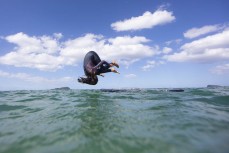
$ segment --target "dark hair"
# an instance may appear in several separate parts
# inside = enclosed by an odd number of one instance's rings
[[[85,78],[82,77],[78,78],[78,82],[83,83],[85,83],[91,85],[96,85],[98,81],[98,80],[97,76],[91,77],[88,76]]]

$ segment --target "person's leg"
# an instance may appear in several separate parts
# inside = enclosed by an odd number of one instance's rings
[[[101,61],[101,60],[97,53],[93,51],[88,52],[85,56],[84,61],[84,71],[86,76],[97,75],[99,74],[100,67],[102,67],[102,65],[106,67],[107,67],[107,69],[109,68],[109,64],[107,62],[103,61]]]
[[[95,75],[99,75],[101,73],[105,73],[107,71],[108,73],[110,66],[110,64],[103,60],[102,61],[97,64],[97,65],[92,68],[92,74]]]
[[[118,73],[114,68],[112,69],[108,69],[113,66],[119,67],[117,63],[114,62],[110,63],[109,63],[104,60],[101,61],[101,60],[97,53],[93,51],[91,51],[87,53],[84,59],[84,71],[86,76],[91,76],[98,75],[102,73],[113,72]]]
[[[92,60],[93,64],[96,65],[100,63],[101,61],[101,60],[97,53],[93,51],[91,51],[93,55]]]

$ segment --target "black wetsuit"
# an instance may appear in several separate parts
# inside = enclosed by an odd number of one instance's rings
[[[93,85],[97,84],[98,80],[97,75],[101,75],[99,74],[104,73],[111,72],[110,65],[110,64],[105,61],[100,59],[96,52],[92,51],[91,51],[86,54],[84,59],[84,63],[83,68],[84,66],[84,72],[87,78],[81,77],[77,80],[82,83],[86,83],[92,85]]]

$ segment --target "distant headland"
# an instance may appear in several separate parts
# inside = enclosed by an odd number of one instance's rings
[[[207,85],[207,88],[217,88],[222,87],[224,86],[216,85]]]
[[[61,88],[56,88],[50,90],[70,90],[70,88],[68,87],[59,87]]]

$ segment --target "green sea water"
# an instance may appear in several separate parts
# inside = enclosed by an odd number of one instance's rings
[[[229,87],[210,89],[206,88],[184,89],[184,92],[170,92],[166,89],[143,89],[121,90],[112,90],[112,92],[97,90],[64,90],[16,91],[0,91],[0,153],[229,153]]]

